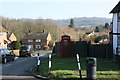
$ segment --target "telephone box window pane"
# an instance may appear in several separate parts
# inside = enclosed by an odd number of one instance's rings
[[[68,52],[68,41],[66,40],[64,40],[64,55],[67,56]]]

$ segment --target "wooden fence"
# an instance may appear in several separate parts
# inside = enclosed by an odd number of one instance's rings
[[[77,52],[81,57],[95,57],[98,58],[96,57],[107,58],[108,59],[113,57],[112,46],[113,45],[107,44],[103,44],[97,45],[89,44],[88,42],[84,41],[75,41],[77,42],[73,41],[75,42],[71,42],[71,48],[70,46],[71,50],[71,56],[75,56]],[[55,49],[55,53],[60,56],[61,56],[61,42],[56,42]]]

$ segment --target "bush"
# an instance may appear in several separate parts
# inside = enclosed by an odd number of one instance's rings
[[[49,46],[48,45],[44,45],[46,46],[43,46],[44,51],[45,50],[49,50]]]
[[[54,41],[50,41],[48,45],[50,48],[53,48],[54,44]]]
[[[12,49],[16,50],[19,49],[20,49],[21,45],[19,41],[13,41],[11,44]]]

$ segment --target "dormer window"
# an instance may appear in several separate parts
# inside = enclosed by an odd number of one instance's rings
[[[120,22],[120,11],[118,14],[118,22]]]

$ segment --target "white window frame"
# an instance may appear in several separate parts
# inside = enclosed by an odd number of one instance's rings
[[[32,42],[34,41],[29,39],[28,42]]]
[[[42,47],[40,45],[36,45],[37,50],[38,49]]]
[[[41,39],[36,39],[36,42],[41,42]]]

